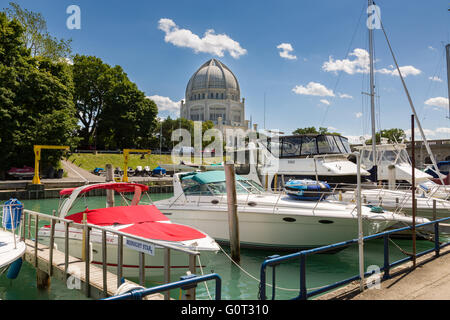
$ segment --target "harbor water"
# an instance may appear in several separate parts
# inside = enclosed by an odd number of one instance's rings
[[[238,266],[229,259],[229,247],[223,247],[213,260],[202,270],[197,269],[197,274],[216,272],[222,279],[222,299],[233,300],[253,300],[258,299],[259,282],[261,265],[267,257],[275,254],[284,255],[283,252],[241,249],[241,262]],[[76,300],[87,299],[82,292],[69,286],[64,282],[56,279],[52,279],[50,288],[44,291],[36,288],[36,273],[33,266],[25,262],[17,279],[9,281],[4,274],[0,276],[0,299],[5,300]],[[307,288],[311,289],[316,288],[342,280],[358,274],[358,246],[351,246],[337,253],[316,255],[307,257]],[[285,300],[299,296],[299,261],[291,261],[276,267],[276,299]],[[377,239],[364,244],[365,269],[383,266],[383,239]],[[47,199],[43,200],[22,200],[26,209],[49,214],[58,207],[59,199]],[[406,257],[398,247],[410,253],[412,249],[412,241],[405,239],[393,239],[390,248],[390,260],[394,261]],[[207,289],[204,283],[200,283],[197,288],[197,299],[207,300],[214,297],[214,281],[209,281]],[[86,202],[90,209],[104,207],[106,197],[87,197]],[[433,243],[426,240],[417,240],[417,250],[421,251],[433,247]],[[154,201],[172,196],[171,194],[151,194]],[[77,205],[74,212],[83,211],[86,205],[82,200]],[[182,296],[180,290],[175,290],[171,292],[171,298],[178,299]],[[147,280],[146,286],[153,286],[161,283],[159,279]],[[270,285],[272,277],[270,268],[267,270],[267,278]],[[272,298],[272,287],[267,287],[267,297]],[[120,199],[116,198],[116,205],[120,204]],[[129,280],[138,282],[138,279],[131,278]],[[180,280],[172,278],[172,281]]]

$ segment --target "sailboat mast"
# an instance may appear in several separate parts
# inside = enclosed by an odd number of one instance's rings
[[[372,137],[372,144],[373,164],[375,168],[377,164],[376,162],[377,160],[376,153],[376,138],[375,115],[375,96],[374,73],[374,57],[373,42],[373,28],[369,27],[369,47],[370,69],[370,89],[371,111],[371,115]],[[373,0],[368,0],[368,9],[373,5]],[[368,10],[369,16],[370,19],[370,10]]]
[[[448,90],[449,108],[449,120],[450,118],[450,44],[447,44],[446,47],[446,51],[447,69],[447,78]]]

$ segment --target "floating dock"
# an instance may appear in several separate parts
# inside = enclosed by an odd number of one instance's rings
[[[116,274],[107,271],[107,276],[106,289],[103,285],[103,270],[91,264],[89,272],[88,283],[85,271],[85,262],[80,259],[70,256],[68,258],[68,269],[66,273],[65,268],[65,254],[55,249],[50,253],[49,247],[42,244],[38,244],[37,257],[35,253],[35,242],[31,240],[26,240],[26,245],[25,260],[35,266],[37,273],[49,275],[59,280],[72,283],[72,285],[79,283],[81,287],[75,288],[89,293],[88,297],[95,299],[105,298],[114,295],[118,289],[117,284],[118,282]],[[146,298],[153,300],[164,300],[163,294],[154,294]],[[128,283],[137,286],[139,285],[128,280],[124,280]],[[50,259],[52,261],[50,266]],[[52,259],[50,257],[52,254]]]

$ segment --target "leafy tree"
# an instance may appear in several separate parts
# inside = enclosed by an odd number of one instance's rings
[[[9,2],[10,8],[6,8],[5,11],[10,19],[15,19],[22,25],[23,29],[21,36],[22,41],[26,48],[30,50],[31,55],[34,57],[39,56],[48,58],[54,61],[64,60],[64,58],[70,58],[71,54],[71,40],[58,39],[50,35],[47,30],[47,24],[41,13],[37,13],[21,8],[17,3]]]
[[[388,139],[388,143],[391,143],[400,142],[406,138],[406,135],[403,129],[397,128],[393,128],[391,129],[387,129],[379,131],[381,132],[376,133],[376,143],[381,143],[381,141],[380,137]],[[368,145],[372,144],[372,139],[365,140],[365,144],[369,144]]]
[[[292,134],[296,135],[309,134],[330,134],[341,135],[338,133],[334,132],[330,132],[329,133],[328,128],[323,127],[319,127],[318,131],[313,125],[313,127],[299,128],[292,132]]]
[[[157,105],[146,97],[128,77],[120,66],[111,67],[99,58],[91,56],[85,56],[75,55],[73,67],[74,95],[73,100],[77,110],[77,116],[81,123],[80,136],[83,140],[83,145],[94,145],[106,148],[148,147],[152,140],[152,135],[156,126]]]
[[[43,57],[32,57],[23,42],[23,29],[17,20],[10,21],[4,13],[0,12],[0,122],[2,126],[0,133],[0,140],[2,152],[0,159],[0,172],[2,176],[6,170],[13,166],[33,165],[34,154],[32,145],[39,144],[62,145],[73,145],[77,142],[74,136],[77,125],[72,97],[73,84],[71,78],[69,65],[65,63],[55,62]],[[55,165],[61,156],[61,152],[56,151],[43,153],[42,162]]]

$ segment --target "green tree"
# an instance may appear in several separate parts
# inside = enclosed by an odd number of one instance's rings
[[[70,68],[68,64],[55,62],[43,57],[31,57],[30,52],[23,43],[23,29],[17,20],[10,21],[4,12],[0,12],[0,122],[2,126],[0,133],[0,141],[2,152],[0,159],[0,171],[3,175],[6,170],[13,166],[33,165],[34,154],[32,145],[39,144],[62,145],[73,145],[77,142],[74,136],[77,125],[72,97],[73,84],[71,78]],[[62,153],[54,150],[43,154],[42,164],[49,163],[55,166]]]
[[[339,133],[335,132],[330,132],[329,133],[328,128],[323,127],[319,127],[318,131],[313,125],[313,127],[299,128],[292,132],[292,134],[296,135],[309,134],[331,134],[340,135]]]
[[[381,141],[380,137],[385,138],[387,138],[389,143],[391,143],[400,142],[406,138],[406,135],[403,129],[397,128],[394,128],[390,129],[386,129],[376,133],[376,143],[380,143]],[[367,144],[372,144],[372,139],[369,139],[364,142]]]
[[[47,24],[41,13],[37,13],[21,8],[17,3],[9,2],[10,7],[4,9],[11,20],[15,19],[22,25],[23,29],[21,36],[22,42],[29,51],[33,57],[39,56],[48,58],[54,61],[58,61],[70,58],[71,56],[71,40],[58,39],[50,35],[47,30]]]
[[[75,55],[73,69],[74,93],[73,100],[77,110],[77,116],[81,123],[80,136],[83,140],[83,145],[90,145],[110,149],[134,147],[148,147],[152,141],[152,135],[156,126],[157,106],[153,101],[145,97],[144,93],[140,91],[134,83],[129,80],[127,75],[120,66],[111,67],[98,57]]]

